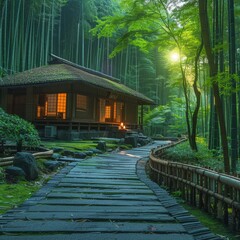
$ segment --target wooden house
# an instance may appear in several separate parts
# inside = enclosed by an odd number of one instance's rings
[[[114,78],[96,71],[80,66],[51,54],[52,60],[48,65],[4,77],[0,81],[0,105],[6,112],[17,115],[33,123],[37,128],[42,136],[50,137],[69,138],[84,138],[80,133],[85,133],[85,138],[87,133],[92,132],[106,134],[113,129],[115,129],[122,123],[132,129],[138,129],[142,127],[142,114],[138,114],[138,107],[140,106],[153,104],[153,101],[142,94],[120,83],[120,81]]]

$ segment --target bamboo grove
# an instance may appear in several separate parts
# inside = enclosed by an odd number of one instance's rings
[[[150,97],[156,102],[156,106],[145,108],[145,132],[153,136],[158,135],[171,136],[185,133],[189,138],[189,144],[194,151],[198,150],[196,139],[198,135],[207,139],[210,149],[223,152],[226,172],[235,172],[240,152],[240,98],[239,85],[240,63],[240,35],[238,30],[240,23],[240,2],[235,0],[192,0],[188,1],[170,0],[17,0],[0,0],[0,67],[1,75],[11,74],[47,64],[49,60],[49,54],[52,53],[86,67],[109,74],[120,79],[125,84],[136,90],[141,92]]]

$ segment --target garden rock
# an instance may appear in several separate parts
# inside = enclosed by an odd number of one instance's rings
[[[61,147],[56,147],[54,148],[53,149],[54,154],[55,153],[59,153],[63,151],[65,149]]]
[[[74,152],[69,150],[64,150],[63,153],[64,156],[74,156]]]
[[[75,158],[82,159],[86,158],[87,155],[85,153],[81,152],[75,152],[74,155]]]
[[[52,156],[53,160],[54,158],[55,160],[60,158],[62,156],[58,153],[53,153]]]
[[[151,139],[145,136],[141,135],[138,137],[138,143],[142,146],[144,146],[150,143],[151,141]]]
[[[87,151],[84,151],[84,153],[88,156],[92,156],[93,155],[93,151],[89,151],[91,150]]]
[[[97,149],[102,151],[105,152],[106,152],[107,148],[106,143],[105,141],[99,141],[96,147]]]
[[[88,149],[94,153],[92,154],[102,154],[102,151],[98,149],[94,148],[90,149]]]
[[[15,156],[13,162],[13,166],[21,168],[24,171],[26,176],[24,177],[28,180],[36,180],[34,179],[38,178],[38,170],[37,166],[36,161],[33,155],[27,152],[17,152]]]
[[[13,166],[10,166],[6,168],[5,171],[5,172],[7,176],[20,177],[25,177],[26,175],[22,168],[17,167]]]
[[[125,144],[129,144],[133,146],[131,147],[137,147],[137,136],[136,135],[132,135],[130,136],[126,136],[125,139]]]
[[[56,170],[56,169],[62,165],[63,164],[57,161],[49,160],[47,161],[45,161],[44,164],[46,168],[52,171]]]

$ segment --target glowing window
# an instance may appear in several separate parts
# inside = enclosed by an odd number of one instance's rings
[[[110,119],[111,117],[111,106],[105,106],[105,119]]]
[[[87,96],[82,95],[78,94],[77,97],[77,101],[76,106],[77,110],[84,111],[88,110],[87,109]]]
[[[37,116],[38,118],[47,117],[52,117],[57,118],[66,119],[66,106],[67,94],[65,93],[61,93],[57,94],[53,94],[39,95],[39,102],[37,108]]]
[[[58,103],[57,107],[58,117],[64,119],[66,119],[66,98],[67,94],[65,93],[62,93],[58,94]]]
[[[113,119],[114,117],[114,121],[116,121],[117,111],[117,102],[114,102],[114,114],[113,112],[114,116]]]

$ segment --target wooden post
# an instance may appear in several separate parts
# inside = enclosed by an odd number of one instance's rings
[[[143,130],[143,105],[141,105],[141,116],[140,125],[140,129]]]

